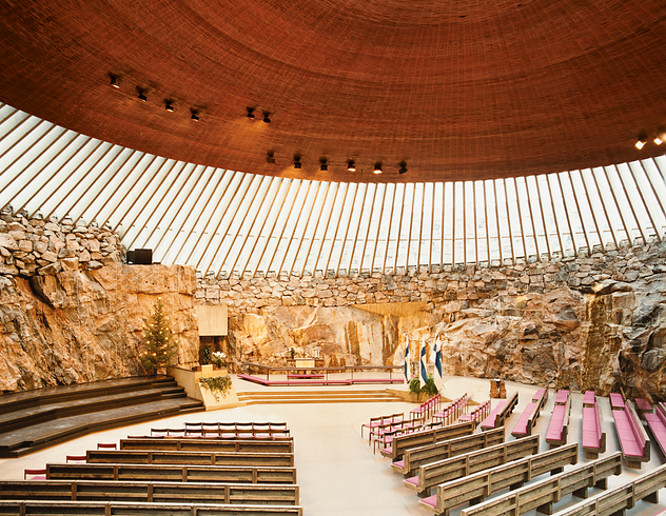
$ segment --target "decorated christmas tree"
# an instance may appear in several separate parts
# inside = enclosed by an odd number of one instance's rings
[[[152,314],[144,327],[145,350],[140,359],[144,370],[149,374],[156,374],[159,369],[169,364],[173,358],[177,355],[178,349],[177,345],[173,340],[173,335],[169,325],[169,321],[165,314],[164,306],[159,297],[154,305]]]

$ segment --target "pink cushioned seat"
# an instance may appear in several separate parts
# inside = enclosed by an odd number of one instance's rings
[[[433,508],[437,507],[437,494],[424,498],[421,499],[420,502]]]
[[[417,486],[419,481],[419,477],[418,475],[407,478],[405,478],[404,481],[415,486]]]

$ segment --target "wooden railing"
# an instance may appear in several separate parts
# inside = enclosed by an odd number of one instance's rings
[[[309,367],[275,367],[249,362],[243,362],[242,367],[252,374],[258,374],[265,375],[266,380],[270,380],[270,375],[281,374],[281,375],[296,374],[300,371],[306,370],[312,373],[317,373],[324,374],[326,379],[328,379],[328,375],[334,373],[349,373],[351,379],[354,379],[354,373],[361,373],[377,371],[388,373],[390,378],[394,378],[396,371],[400,374],[402,374],[403,365],[389,366],[370,365],[360,366],[348,366],[326,367],[317,366]]]

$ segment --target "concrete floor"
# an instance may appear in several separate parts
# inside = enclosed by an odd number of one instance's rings
[[[97,442],[114,442],[125,436],[149,433],[151,427],[179,427],[186,421],[286,421],[294,438],[296,464],[302,504],[305,516],[356,515],[404,516],[409,515],[427,516],[432,513],[419,505],[417,497],[402,485],[402,477],[391,470],[388,459],[373,454],[365,438],[360,438],[360,425],[373,416],[411,410],[415,405],[405,402],[377,403],[323,403],[250,405],[222,410],[183,415],[92,434],[16,459],[0,459],[0,479],[22,478],[23,468],[41,468],[48,462],[63,462],[66,454],[82,454],[86,449],[95,447]],[[443,395],[452,399],[467,391],[474,401],[481,402],[489,398],[489,381],[483,379],[447,377]],[[617,486],[664,463],[664,457],[655,445],[651,460],[643,465],[640,471],[624,469],[623,475],[609,479],[610,487]],[[519,391],[519,404],[506,425],[511,430],[536,388],[507,381],[507,393]],[[604,429],[607,434],[607,455],[619,450],[607,399],[599,399]],[[569,444],[580,439],[582,394],[574,394],[570,424]],[[647,516],[666,509],[666,494],[661,490],[659,504],[640,503],[627,514]],[[554,401],[552,393],[534,430],[541,435],[545,435]],[[275,389],[233,379],[237,391]],[[577,501],[566,496],[555,508],[562,508]],[[587,461],[579,451],[579,464]],[[542,452],[548,446],[542,441]],[[364,387],[353,386],[354,391]],[[599,492],[593,488],[589,494]]]

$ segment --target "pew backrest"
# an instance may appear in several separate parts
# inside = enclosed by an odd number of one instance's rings
[[[128,480],[196,482],[251,483],[266,483],[279,484],[296,483],[296,469],[292,467],[238,466],[182,465],[149,464],[46,464],[46,479],[53,479]]]
[[[88,463],[176,464],[238,465],[278,466],[289,467],[294,466],[294,453],[227,452],[196,452],[174,451],[126,450],[88,450],[86,454]]]
[[[567,396],[567,400],[564,405],[558,404],[554,405],[551,417],[545,438],[546,442],[552,446],[558,446],[566,443],[568,438],[568,429],[571,399]]]
[[[516,391],[512,396],[505,400],[501,400],[494,409],[492,409],[484,421],[481,422],[481,426],[482,430],[486,430],[503,426],[506,418],[511,414],[518,402],[518,394]]]
[[[400,460],[404,454],[405,450],[438,442],[456,437],[472,434],[474,429],[474,424],[471,422],[464,422],[428,430],[424,430],[402,435],[396,436],[393,441],[389,450],[382,450],[382,455],[391,457],[394,460]]]
[[[198,438],[194,439],[182,438],[145,438],[131,439],[120,439],[120,450],[196,451],[235,452],[260,452],[289,453],[293,452],[293,439],[268,440],[262,439],[229,439],[223,440]]]

